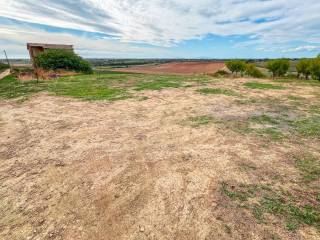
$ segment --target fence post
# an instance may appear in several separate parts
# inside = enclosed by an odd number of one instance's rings
[[[8,64],[10,68],[10,71],[13,72],[13,70],[8,58],[7,55],[6,51],[4,49],[4,53]]]

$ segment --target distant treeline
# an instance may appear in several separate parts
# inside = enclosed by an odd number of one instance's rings
[[[320,80],[320,54],[315,58],[308,58],[292,60],[293,59],[273,59],[261,61],[257,60],[252,61],[238,60],[232,60],[226,61],[226,65],[231,73],[237,75],[239,72],[241,76],[247,75],[253,77],[261,78],[267,76],[259,68],[263,68],[268,70],[271,74],[273,78],[278,77],[295,77],[299,78],[303,77],[306,79],[315,79]]]

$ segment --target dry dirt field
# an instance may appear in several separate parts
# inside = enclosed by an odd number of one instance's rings
[[[137,97],[114,101],[88,101],[54,95],[46,92],[36,93],[26,99],[0,99],[0,239],[110,239],[199,240],[236,239],[296,239],[315,240],[320,239],[319,221],[319,180],[320,132],[318,124],[320,100],[319,94],[320,86],[287,82],[275,83],[270,80],[238,79],[219,79],[178,88],[138,91]],[[257,85],[257,81],[274,85]]]
[[[114,70],[118,71],[127,72],[146,73],[153,74],[153,73],[168,74],[187,74],[210,73],[214,73],[219,70],[224,68],[225,64],[222,62],[171,62],[173,63],[168,63],[156,65],[146,66],[136,66],[123,69],[124,68],[116,69]]]

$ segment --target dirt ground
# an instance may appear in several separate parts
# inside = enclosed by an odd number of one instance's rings
[[[0,80],[9,75],[10,73],[10,69],[8,69],[2,72],[0,72]]]
[[[222,62],[174,62],[170,63],[156,65],[146,66],[136,66],[123,69],[124,68],[116,69],[115,70],[124,72],[147,73],[154,74],[152,73],[171,74],[187,74],[210,73],[214,73],[219,70],[224,68],[225,64]]]
[[[221,182],[239,182],[244,183],[269,182],[273,173],[288,177],[290,181],[297,178],[297,170],[287,163],[290,152],[302,150],[300,144],[288,145],[273,143],[266,144],[261,139],[253,135],[244,136],[231,129],[222,129],[218,124],[211,124],[201,127],[191,127],[183,121],[191,116],[213,115],[227,119],[238,118],[262,111],[261,106],[236,104],[237,96],[215,95],[203,95],[195,91],[196,87],[155,91],[142,91],[141,95],[147,97],[144,101],[129,99],[113,102],[90,102],[40,93],[25,101],[5,100],[0,101],[0,177],[1,181],[0,196],[0,239],[173,239],[319,239],[320,235],[313,227],[304,226],[295,233],[291,233],[278,226],[276,220],[270,225],[257,224],[241,210],[232,213],[226,208],[220,194]],[[266,91],[248,90],[242,87],[246,79],[230,79],[214,85],[233,88],[249,97],[261,98],[297,94],[306,98],[313,98],[314,88],[308,86]],[[319,141],[311,140],[309,146],[315,153],[320,151]],[[252,172],[243,170],[243,166],[253,163],[257,168]]]

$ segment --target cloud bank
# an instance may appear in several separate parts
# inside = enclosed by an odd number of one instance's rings
[[[177,46],[182,42],[194,39],[202,39],[210,34],[221,36],[250,36],[246,45],[260,45],[285,44],[292,41],[303,42],[305,47],[320,43],[320,1],[316,0],[262,0],[140,0],[110,0],[106,1],[98,0],[7,0],[0,2],[0,16],[21,21],[46,25],[56,27],[105,34],[107,38],[111,38],[122,43],[141,43],[164,47],[170,47]],[[5,28],[0,30],[4,32]]]

